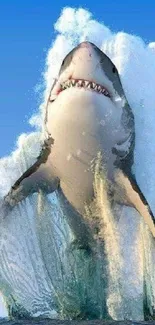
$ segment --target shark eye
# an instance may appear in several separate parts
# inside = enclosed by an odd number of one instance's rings
[[[117,72],[116,71],[116,68],[114,66],[112,69],[113,73]]]
[[[65,61],[64,59],[62,62],[62,67],[64,65]]]

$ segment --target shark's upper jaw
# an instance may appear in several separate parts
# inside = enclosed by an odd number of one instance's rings
[[[61,84],[61,88],[59,92],[63,91],[68,88],[74,87],[88,89],[86,90],[91,90],[98,93],[110,98],[110,95],[107,89],[101,85],[96,83],[92,81],[81,79],[72,79],[74,78],[67,80]]]
[[[105,96],[111,98],[111,96],[109,92],[104,86],[93,81],[83,79],[79,79],[72,78],[60,83],[58,82],[54,88],[54,92],[52,92],[50,98],[50,102],[52,102],[57,98],[59,94],[69,88],[73,88],[71,87],[78,88],[82,88],[88,91],[92,91]]]
[[[112,99],[114,94],[113,93],[113,87],[112,83],[108,78],[103,68],[102,63],[102,56],[98,54],[94,47],[95,46],[88,42],[83,42],[71,52],[67,56],[62,63],[59,73],[59,77],[52,90],[50,100],[51,102],[55,100],[59,95],[61,93],[71,87],[84,89],[87,91],[97,93],[108,98]]]

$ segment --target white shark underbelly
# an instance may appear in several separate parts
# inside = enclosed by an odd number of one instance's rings
[[[112,153],[112,149],[115,145],[119,136],[120,131],[117,126],[114,129],[114,125],[118,125],[118,121],[115,120],[111,121],[112,108],[101,98],[91,93],[87,93],[82,88],[81,90],[69,89],[60,95],[60,100],[58,97],[56,105],[49,110],[48,117],[47,128],[54,140],[54,144],[49,158],[51,162],[51,167],[55,174],[60,180],[60,185],[63,192],[69,201],[80,213],[84,211],[84,205],[93,199],[94,171],[95,163],[100,152],[102,156],[102,163],[104,166],[109,178],[113,178],[114,163],[116,156]],[[109,130],[111,127],[111,123],[113,123],[113,132],[109,136]]]

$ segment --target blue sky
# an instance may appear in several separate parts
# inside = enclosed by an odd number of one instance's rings
[[[106,1],[102,0],[100,6],[98,1],[77,1],[31,0],[24,1],[18,0],[0,0],[0,40],[1,44],[0,49],[0,140],[0,157],[7,155],[14,149],[17,137],[23,132],[32,131],[27,121],[37,109],[39,105],[39,97],[35,90],[36,86],[41,80],[41,75],[44,68],[46,55],[47,51],[55,37],[53,26],[60,14],[63,7],[68,6],[77,8],[82,7],[91,11],[95,19],[104,22],[106,26],[109,26],[112,31],[124,31],[128,33],[133,33],[141,37],[147,42],[155,41],[155,1],[150,0],[146,1],[132,1],[112,0]]]

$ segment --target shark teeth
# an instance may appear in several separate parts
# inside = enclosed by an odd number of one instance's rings
[[[110,95],[106,88],[103,87],[103,86],[87,80],[79,79],[71,79],[66,81],[61,84],[61,91],[71,87],[74,87],[85,88],[89,90],[92,90],[98,93],[102,94],[107,97],[110,97]]]

